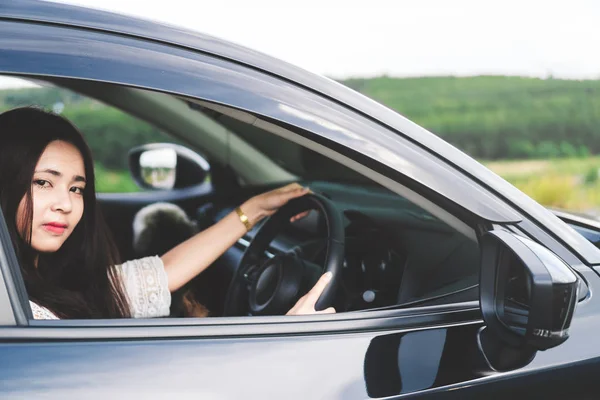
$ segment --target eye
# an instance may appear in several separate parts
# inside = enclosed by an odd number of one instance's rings
[[[84,194],[85,188],[81,187],[72,187],[71,190],[71,192],[73,192],[77,194],[82,195]]]
[[[50,182],[46,180],[41,179],[37,179],[33,181],[33,185],[34,184],[43,188],[46,188],[51,186]]]

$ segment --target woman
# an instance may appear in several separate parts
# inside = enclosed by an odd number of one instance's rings
[[[240,238],[248,228],[239,214],[233,212],[211,227],[187,240],[160,257],[149,257],[120,264],[116,250],[96,203],[95,182],[91,153],[82,136],[72,124],[62,117],[34,108],[17,108],[0,114],[0,205],[18,257],[34,317],[42,319],[73,318],[113,318],[124,317],[145,318],[169,315],[170,293],[181,287],[204,270]],[[309,191],[297,184],[290,185],[253,197],[240,206],[237,211],[247,217],[249,226],[274,213],[291,199],[304,195]],[[326,273],[309,292],[297,302],[287,314],[331,313],[333,308],[315,312],[314,305],[331,277]]]

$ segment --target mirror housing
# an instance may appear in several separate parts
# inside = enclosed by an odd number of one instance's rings
[[[153,143],[134,148],[129,151],[129,164],[131,175],[138,186],[144,189],[157,190],[183,189],[199,185],[205,182],[210,172],[209,163],[201,156],[195,152],[183,146],[169,143]]]
[[[483,235],[481,241],[480,305],[486,326],[479,334],[479,346],[490,366],[497,370],[504,370],[518,367],[531,361],[536,351],[548,349],[557,346],[567,340],[571,320],[577,303],[579,282],[577,276],[562,259],[543,246],[527,238],[500,230],[493,230]]]

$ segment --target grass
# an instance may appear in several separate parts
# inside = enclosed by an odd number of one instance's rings
[[[489,168],[543,205],[547,206],[596,215],[600,214],[600,157],[596,157],[540,160],[529,160],[482,162]]]

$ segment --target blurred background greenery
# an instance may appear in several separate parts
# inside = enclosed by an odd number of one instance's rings
[[[340,82],[397,111],[433,132],[478,160],[544,205],[600,216],[600,181],[597,176],[600,166],[600,80],[564,80],[498,76],[399,78],[383,76],[369,79],[349,79]],[[23,105],[43,105],[50,108],[56,107],[84,133],[97,161],[97,179],[99,191],[107,192],[129,192],[138,190],[127,173],[127,153],[130,148],[144,143],[173,140],[153,127],[101,103],[62,89],[51,88],[0,89],[0,111]]]
[[[546,79],[502,76],[394,78],[384,76],[370,79],[349,79],[342,83],[392,108],[438,135],[476,159],[542,204],[551,207],[600,216],[600,182],[598,178],[600,166],[600,80],[576,80]]]

